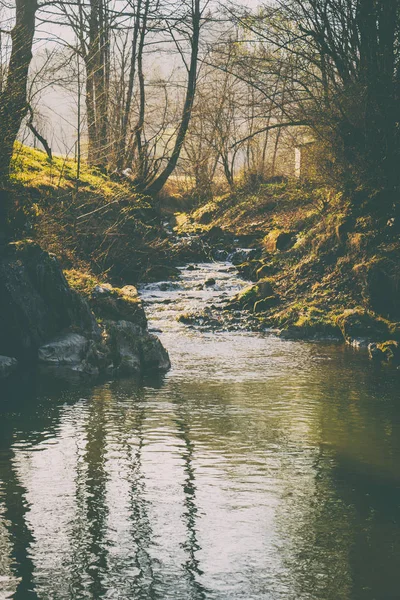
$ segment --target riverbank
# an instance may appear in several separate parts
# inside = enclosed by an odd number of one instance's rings
[[[69,271],[66,278],[56,257],[44,250],[32,240],[10,243],[1,249],[0,261],[0,379],[34,369],[45,373],[53,373],[62,378],[81,377],[98,378],[101,374],[109,377],[139,375],[151,370],[163,373],[170,369],[169,355],[158,338],[149,332],[142,304],[135,287],[127,285],[120,289],[98,282],[80,272]]]
[[[385,220],[370,210],[367,217],[361,201],[355,204],[329,189],[276,178],[252,191],[246,189],[217,197],[183,213],[171,212],[172,203],[157,201],[133,192],[129,180],[121,174],[108,176],[82,165],[78,181],[75,162],[57,157],[50,163],[42,152],[21,146],[16,153],[9,193],[13,204],[13,228],[21,238],[29,236],[58,258],[71,287],[91,301],[93,290],[100,285],[117,289],[143,282],[177,279],[180,275],[179,266],[206,260],[231,259],[239,273],[254,284],[227,300],[223,309],[205,308],[201,316],[182,311],[182,322],[230,326],[239,320],[245,328],[258,330],[275,329],[283,337],[298,339],[343,339],[352,345],[370,347],[371,357],[388,362],[400,363],[400,247],[398,225],[395,219]]]
[[[234,311],[243,310],[251,313],[261,327],[278,329],[281,335],[289,338],[308,339],[330,338],[343,340],[355,346],[370,346],[372,356],[379,359],[400,362],[398,347],[400,339],[400,245],[397,222],[379,219],[377,215],[364,216],[360,205],[357,210],[339,194],[333,194],[329,190],[282,180],[260,186],[256,193],[240,192],[223,196],[206,203],[189,213],[176,215],[176,231],[182,234],[194,234],[226,241],[227,250],[232,250],[232,240],[244,242],[253,250],[246,255],[238,253],[233,259],[243,276],[254,281],[254,285],[233,298],[227,307]]]
[[[129,178],[122,173],[107,175],[89,166],[83,160],[78,174],[76,161],[56,156],[49,162],[46,153],[20,145],[16,147],[9,187],[6,191],[9,201],[11,224],[15,239],[33,239],[45,250],[57,256],[63,268],[77,270],[101,280],[118,285],[159,278],[160,273],[177,274],[171,265],[169,238],[162,225],[159,202],[134,192]]]

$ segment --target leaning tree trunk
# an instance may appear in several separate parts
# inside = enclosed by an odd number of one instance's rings
[[[29,67],[32,57],[32,48],[35,29],[35,19],[37,8],[37,0],[16,0],[16,23],[11,33],[12,43],[11,54],[8,69],[6,86],[0,95],[0,137],[1,141],[0,148],[0,237],[4,237],[6,233],[7,213],[7,194],[4,190],[4,185],[8,178],[14,145],[23,120],[27,113],[27,84]]]
[[[191,56],[186,95],[182,116],[175,143],[174,148],[165,168],[161,173],[144,191],[150,195],[158,194],[162,189],[169,178],[175,169],[183,146],[187,131],[189,127],[196,89],[199,46],[201,19],[200,0],[194,0],[193,4],[191,46]]]
[[[11,33],[12,41],[12,50],[8,70],[6,87],[0,96],[0,134],[1,138],[0,151],[0,176],[2,180],[8,176],[14,143],[16,139],[22,122],[28,110],[27,101],[27,86],[28,72],[32,56],[32,47],[35,28],[35,16],[37,8],[37,0],[16,0],[16,23]]]

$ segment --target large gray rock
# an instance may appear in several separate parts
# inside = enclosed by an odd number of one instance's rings
[[[152,334],[147,334],[141,339],[142,361],[143,371],[154,370],[165,372],[169,370],[171,366],[169,355],[158,337]]]
[[[4,356],[0,356],[0,379],[3,379],[11,375],[17,368],[18,364],[16,359],[11,357]]]
[[[117,289],[107,286],[98,286],[94,291],[93,300],[101,318],[105,319],[106,326],[104,331],[98,324],[87,302],[76,292],[69,287],[56,258],[44,251],[34,242],[27,241],[8,245],[0,257],[0,355],[5,355],[0,364],[0,374],[11,372],[15,368],[14,359],[5,358],[11,356],[24,363],[37,359],[42,367],[60,369],[93,375],[112,372],[127,374],[136,374],[150,368],[166,371],[170,366],[168,355],[157,338],[148,333],[146,317],[137,290],[133,286]]]
[[[167,371],[171,366],[168,354],[157,337],[149,333],[139,326],[127,321],[108,321],[104,323],[106,334],[106,340],[107,344],[110,349],[113,366],[116,373],[125,375],[142,373],[147,370]]]
[[[9,244],[5,249],[0,260],[0,354],[10,355],[22,360],[31,360],[43,344],[71,328],[91,337],[100,339],[100,329],[86,301],[69,287],[56,258],[44,251],[35,242],[25,241]]]
[[[141,350],[141,338],[145,332],[141,327],[128,321],[104,321],[106,336],[106,343],[110,349],[112,362],[115,372],[125,375],[132,374],[138,374],[142,371]]]
[[[97,363],[99,362],[98,358],[98,354],[95,343],[81,335],[74,333],[68,333],[57,338],[47,343],[40,348],[38,352],[38,359],[40,364],[50,367],[67,367],[72,370],[90,374],[97,374],[99,371]]]

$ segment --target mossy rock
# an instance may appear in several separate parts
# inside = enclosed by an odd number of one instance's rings
[[[335,323],[330,313],[323,309],[315,306],[304,306],[299,310],[292,306],[287,316],[287,322],[281,331],[280,336],[290,339],[317,339],[326,338],[338,340],[341,338],[341,333],[339,328]],[[281,321],[285,319],[285,313],[280,315]]]
[[[389,322],[364,309],[360,308],[356,309],[347,310],[337,318],[336,322],[341,331],[346,342],[358,345],[367,345],[372,342],[382,342],[388,339],[390,329]]]
[[[284,231],[276,229],[271,231],[264,239],[263,242],[265,247],[268,252],[284,251],[288,250],[293,247],[296,242],[297,236],[296,232],[292,231]]]
[[[273,295],[261,300],[258,300],[254,305],[254,313],[262,313],[267,311],[274,307],[276,307],[280,302],[280,298],[275,295]]]
[[[253,285],[248,287],[243,290],[233,298],[233,303],[237,303],[244,308],[250,309],[253,308],[256,302],[268,298],[276,296],[273,288],[271,279],[266,278]]]
[[[400,364],[400,343],[394,340],[390,340],[383,343],[379,344],[379,348],[382,352],[387,362],[392,362],[396,364]]]
[[[399,365],[400,363],[400,343],[394,340],[390,340],[379,344],[373,343],[369,344],[368,349],[369,355],[371,359],[377,362],[394,363],[392,364]]]
[[[261,266],[262,266],[262,262],[257,260],[250,260],[237,265],[237,269],[240,275],[244,278],[253,281],[257,281],[257,273]]]
[[[135,286],[126,286],[123,288],[113,288],[109,283],[94,287],[90,300],[90,305],[97,318],[102,320],[119,321],[125,321],[133,323],[143,328],[147,327],[147,321],[143,306],[136,290]]]

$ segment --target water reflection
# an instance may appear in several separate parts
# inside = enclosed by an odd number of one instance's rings
[[[385,600],[400,597],[400,437],[399,372],[373,367],[362,356],[342,347],[284,342],[274,337],[248,334],[203,334],[174,327],[163,334],[169,339],[174,369],[166,379],[141,383],[128,380],[91,386],[37,380],[2,390],[0,426],[0,598],[70,600],[91,599],[196,600]]]
[[[197,523],[198,509],[196,503],[196,482],[194,462],[194,453],[195,447],[192,439],[190,427],[190,413],[185,406],[185,399],[177,398],[174,399],[176,407],[176,416],[175,420],[177,431],[177,436],[182,440],[183,444],[182,454],[184,461],[184,469],[186,477],[183,483],[184,501],[184,511],[183,516],[187,531],[187,539],[183,546],[187,553],[188,557],[184,564],[184,570],[186,571],[192,592],[190,597],[197,600],[203,600],[207,597],[206,591],[198,580],[198,576],[202,576],[203,574],[197,554],[201,548],[197,538]]]

